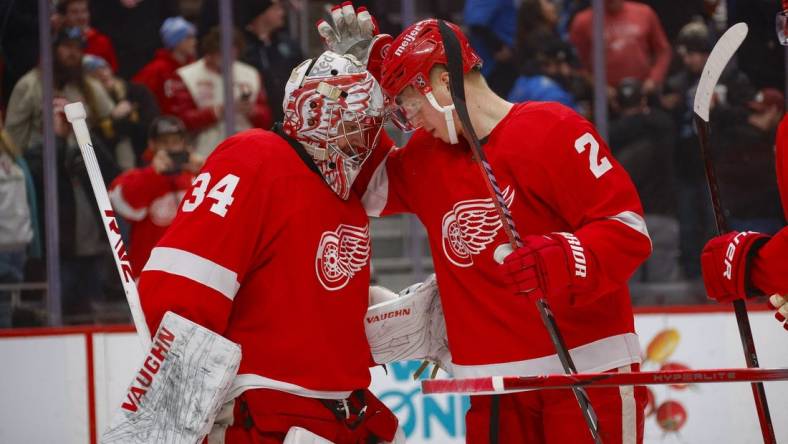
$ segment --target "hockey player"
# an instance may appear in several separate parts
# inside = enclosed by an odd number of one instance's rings
[[[750,231],[742,232],[733,231],[711,239],[704,247],[701,257],[701,262],[704,281],[708,296],[720,302],[728,302],[753,296],[770,295],[769,302],[770,306],[777,310],[774,317],[788,330],[788,270],[788,228],[783,228],[773,236]],[[776,166],[777,178],[784,214],[788,220],[788,147],[788,119],[784,115],[777,130],[776,143]],[[783,11],[777,14],[776,27],[779,41],[784,47],[788,45],[788,0],[782,0]]]
[[[504,268],[494,261],[493,251],[507,240],[480,171],[472,155],[450,95],[446,55],[436,19],[428,19],[409,26],[385,50],[377,51],[382,36],[373,40],[368,62],[371,68],[383,57],[381,84],[388,95],[396,100],[408,126],[419,127],[403,149],[378,149],[364,169],[371,174],[362,200],[369,215],[378,216],[407,212],[415,213],[427,229],[443,306],[455,377],[564,373],[530,294],[544,294],[548,299],[579,372],[637,372],[641,358],[626,281],[650,253],[650,243],[637,194],[626,172],[615,160],[591,124],[569,108],[553,103],[510,104],[490,91],[479,71],[481,61],[457,26],[450,25],[461,44],[465,88],[471,120],[525,243],[506,259]],[[472,397],[466,421],[467,442],[583,443],[593,442],[571,390]],[[642,442],[646,396],[642,387],[588,389],[588,394],[599,418],[599,427],[604,443]],[[366,10],[354,19],[345,3],[333,29],[324,22],[317,24],[320,33],[332,47],[346,46],[355,29],[365,30]]]
[[[354,59],[327,52],[295,68],[287,85],[284,122],[272,131],[250,130],[229,138],[216,148],[195,180],[169,230],[153,250],[140,276],[140,293],[147,324],[153,332],[166,311],[172,311],[242,346],[240,368],[230,391],[233,402],[224,411],[230,421],[218,420],[207,442],[248,443],[302,442],[366,443],[394,440],[398,419],[368,391],[370,352],[363,325],[368,303],[370,242],[368,220],[358,198],[348,190],[378,140],[384,115],[384,97],[376,80]],[[312,432],[312,440],[298,441],[293,431]]]

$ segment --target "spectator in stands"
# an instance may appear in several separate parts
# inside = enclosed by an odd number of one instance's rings
[[[25,162],[21,155],[21,150],[15,146],[6,132],[0,128],[0,215],[0,284],[10,284],[24,282],[24,266],[29,248],[36,232],[36,224],[31,207],[33,203],[33,195],[32,182]],[[11,299],[12,291],[0,291],[0,328],[7,328],[12,326],[12,310]]]
[[[516,30],[516,37],[514,45],[515,52],[519,63],[526,57],[534,51],[530,46],[544,36],[559,37],[556,27],[558,22],[558,9],[553,0],[523,0],[519,9]]]
[[[618,86],[616,96],[619,117],[611,121],[609,136],[611,150],[616,158],[629,173],[639,193],[643,207],[647,226],[652,242],[652,254],[639,270],[635,279],[642,282],[673,281],[681,276],[678,260],[679,254],[679,228],[676,216],[675,187],[673,155],[675,140],[675,127],[670,115],[659,109],[647,106],[647,99],[642,90],[642,83],[637,78],[623,79]]]
[[[85,55],[83,59],[83,67],[86,74],[99,81],[114,102],[114,107],[111,114],[111,125],[108,129],[108,137],[107,144],[111,149],[120,168],[124,170],[136,167],[147,145],[147,132],[151,122],[160,113],[154,98],[147,88],[141,85],[127,82],[114,74],[106,61],[97,56]]]
[[[626,0],[605,0],[605,12],[604,23],[607,82],[611,93],[615,93],[615,87],[625,78],[635,78],[643,82],[643,92],[647,95],[654,93],[664,80],[671,61],[671,49],[658,18],[651,8],[643,4]],[[590,7],[577,14],[570,27],[570,40],[577,50],[579,58],[587,71],[592,73],[592,11]]]
[[[107,126],[106,119],[109,119],[113,106],[112,100],[97,81],[85,76],[82,69],[82,64],[84,37],[80,28],[62,28],[53,40],[53,63],[55,96],[64,99],[69,102],[82,101],[88,111],[88,122],[92,127]],[[15,145],[23,151],[41,142],[43,136],[42,119],[41,121],[43,97],[40,68],[34,68],[19,80],[13,89],[7,110],[5,126]]]
[[[528,101],[553,101],[558,102],[577,110],[577,106],[572,95],[568,90],[573,74],[568,60],[572,49],[555,35],[535,33],[530,36],[535,41],[524,44],[518,52],[518,56],[522,57],[520,64],[520,75],[516,80],[507,100],[514,103]]]
[[[264,85],[269,102],[273,104],[272,108],[272,121],[281,121],[283,117],[281,104],[283,103],[285,86],[293,68],[303,61],[303,57],[299,44],[289,37],[285,29],[286,21],[286,10],[283,4],[277,0],[246,0],[247,9],[243,18],[237,25],[243,25],[245,46],[245,50],[241,52],[241,60],[256,68],[264,80]]]
[[[197,51],[197,41],[195,36],[196,28],[182,17],[171,17],[164,21],[160,29],[160,35],[164,48],[158,49],[153,60],[145,66],[133,77],[132,81],[146,86],[154,95],[160,109],[166,104],[165,87],[166,81],[172,77],[177,69],[194,61]]]
[[[90,24],[89,0],[60,0],[57,4],[57,15],[55,19],[56,22],[61,22],[61,26],[70,27],[75,27],[81,29],[85,37],[86,42],[84,50],[86,54],[91,54],[99,56],[106,60],[110,65],[113,71],[117,71],[118,65],[115,51],[109,38],[95,29]]]
[[[71,324],[93,322],[93,306],[104,299],[104,290],[109,274],[107,264],[112,262],[111,255],[83,159],[64,114],[63,106],[70,101],[61,97],[54,101],[54,130],[56,138],[56,160],[59,240],[61,277],[62,307],[64,322]],[[25,157],[30,167],[36,189],[43,189],[43,145],[40,138],[25,151]],[[93,146],[104,181],[111,181],[119,172],[111,156],[98,138],[92,138]],[[43,220],[43,193],[38,193],[39,220]]]
[[[5,109],[12,90],[17,81],[26,73],[37,65],[39,57],[38,20],[38,1],[19,1],[9,2],[2,2],[6,6],[0,9],[0,16],[4,21],[4,26],[0,26],[0,54],[2,54],[2,82],[0,86],[2,97],[0,108]]]
[[[759,91],[746,107],[739,108],[727,106],[716,109],[711,120],[712,126],[712,146],[714,150],[721,196],[729,219],[730,229],[738,231],[751,230],[770,234],[774,234],[784,225],[783,214],[779,205],[774,204],[780,200],[775,174],[774,142],[777,128],[785,109],[785,97],[780,91],[772,88],[766,88]]]
[[[135,278],[139,276],[149,256],[152,249],[164,233],[176,215],[180,202],[204,163],[204,158],[191,152],[186,143],[187,132],[184,125],[178,118],[171,116],[162,116],[155,119],[150,126],[149,147],[153,154],[150,165],[125,172],[114,180],[110,188],[110,199],[114,210],[131,224],[129,248],[130,252],[129,256],[133,274]]]
[[[96,0],[91,2],[90,6],[92,22],[96,28],[107,35],[112,42],[119,57],[119,69],[115,72],[122,78],[129,79],[153,58],[157,48],[161,47],[158,31],[166,18],[179,15],[179,0]]]
[[[201,40],[202,58],[177,70],[175,76],[169,81],[166,93],[167,101],[164,111],[180,118],[194,137],[194,144],[197,153],[207,157],[226,136],[223,115],[224,106],[234,106],[237,112],[235,126],[238,131],[254,127],[267,128],[272,124],[271,113],[260,75],[252,66],[238,61],[233,62],[232,71],[234,82],[234,97],[227,101],[223,96],[222,65],[222,57],[220,44],[221,34],[219,28],[215,28]],[[240,33],[235,32],[233,42],[233,61],[244,46]]]
[[[482,69],[482,73],[491,89],[504,98],[511,89],[517,75],[517,70],[514,49],[514,41],[517,28],[517,10],[514,0],[466,0],[463,13],[464,24],[469,28],[467,35],[472,45],[484,62]]]
[[[690,279],[700,278],[700,253],[703,246],[713,233],[714,227],[714,217],[711,209],[704,169],[693,121],[693,107],[695,91],[704,66],[713,45],[713,39],[707,26],[701,22],[692,22],[684,26],[677,37],[677,53],[681,56],[682,68],[666,80],[660,100],[663,108],[673,116],[677,131],[674,159],[677,182],[677,213],[680,229],[680,262],[685,276]],[[718,94],[714,103],[724,104],[726,102],[744,105],[745,100],[741,99],[742,94],[751,98],[753,94],[744,77],[729,65],[718,83],[727,89],[727,95]]]

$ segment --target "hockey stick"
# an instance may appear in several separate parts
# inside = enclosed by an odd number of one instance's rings
[[[452,99],[475,159],[482,172],[482,176],[489,193],[493,200],[494,206],[512,249],[522,247],[522,242],[502,193],[470,120],[465,99],[461,51],[459,42],[453,32],[443,20],[439,20],[439,27],[446,53]],[[536,305],[542,320],[548,332],[564,371],[568,374],[575,374],[577,371],[563,339],[552,312],[546,300],[541,297],[536,300]],[[598,419],[587,394],[582,387],[571,387],[581,409],[584,419],[593,438],[596,443],[602,443],[598,427]]]
[[[728,232],[729,228],[721,205],[719,187],[710,151],[709,132],[709,110],[712,96],[718,80],[729,61],[747,35],[748,29],[746,23],[738,23],[727,30],[720,38],[712,50],[706,62],[697,88],[694,102],[695,122],[697,127],[702,155],[715,218],[718,235]],[[748,368],[757,368],[759,364],[746,307],[743,300],[734,300],[733,305]],[[775,443],[776,441],[763,383],[752,383],[752,389],[763,438],[765,443]]]
[[[710,369],[617,373],[591,373],[567,375],[563,374],[528,376],[504,376],[458,379],[422,380],[422,391],[426,394],[456,393],[464,394],[503,393],[542,389],[563,389],[581,386],[608,387],[635,385],[653,385],[680,384],[779,381],[788,381],[788,368],[768,369],[748,369],[724,368],[722,369]]]
[[[139,297],[127,255],[127,251],[121,237],[119,227],[115,218],[95,154],[86,122],[86,111],[81,101],[67,104],[64,109],[67,119],[72,125],[86,167],[108,240],[113,251],[114,258],[122,283],[135,327],[144,350],[148,350],[150,346],[150,335],[140,305]]]

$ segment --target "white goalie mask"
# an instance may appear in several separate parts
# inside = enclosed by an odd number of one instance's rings
[[[289,136],[300,142],[312,157],[326,182],[339,197],[345,200],[349,197],[351,186],[364,163],[378,143],[386,111],[386,102],[382,91],[377,81],[355,57],[327,51],[315,59],[306,60],[293,70],[285,89],[283,130]]]

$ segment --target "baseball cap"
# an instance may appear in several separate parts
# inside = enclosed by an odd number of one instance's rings
[[[158,117],[153,120],[150,126],[148,135],[149,139],[156,139],[166,135],[175,134],[185,136],[186,134],[186,129],[184,124],[178,117],[168,115]]]
[[[162,24],[160,30],[160,34],[162,42],[166,48],[171,49],[178,45],[182,41],[188,37],[193,37],[196,33],[196,27],[181,16],[167,18]]]
[[[750,109],[756,112],[762,112],[773,106],[777,106],[780,111],[785,111],[785,98],[782,92],[774,88],[763,88],[757,92],[755,96],[747,104]]]
[[[58,31],[53,40],[53,46],[57,46],[63,43],[74,41],[79,42],[83,46],[85,45],[86,41],[84,33],[81,28],[77,27],[63,27]]]

